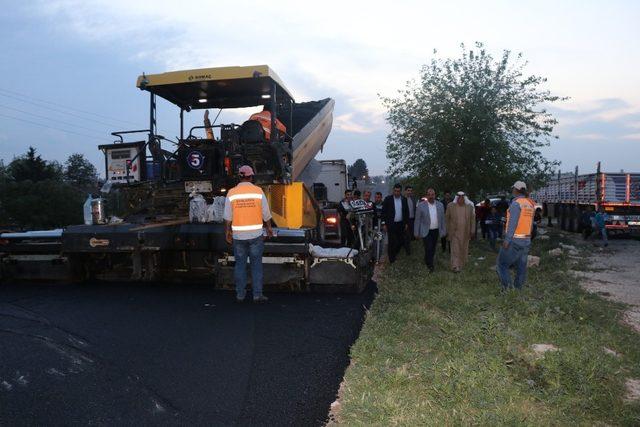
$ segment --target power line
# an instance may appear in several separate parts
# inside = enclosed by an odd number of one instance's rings
[[[4,114],[0,113],[0,116],[3,117],[31,124],[58,131],[76,135],[80,136],[112,142],[112,141],[105,138],[85,134],[61,128],[46,125],[36,122]]]
[[[101,124],[107,126],[111,128],[119,128],[120,126],[113,123],[109,123],[95,119],[86,117],[73,113],[51,107],[43,105],[39,103],[26,100],[10,95],[0,93],[0,97],[1,96],[9,98],[25,103],[33,105],[38,107],[75,117],[83,120]]]
[[[27,111],[0,104],[0,108],[4,108],[36,117],[47,120],[54,121],[57,123],[79,128],[93,132],[104,132],[104,130],[100,130],[89,128],[79,125],[72,123],[67,122],[44,116]]]
[[[135,125],[137,126],[139,124],[126,120],[124,120],[92,112],[71,107],[55,102],[37,98],[17,92],[10,90],[9,90],[0,87],[0,91],[23,97],[28,98],[32,100],[49,104],[64,108],[69,110],[102,118],[128,124]]]
[[[33,105],[38,107],[43,108],[60,113],[69,115],[83,120],[90,121],[111,127],[112,128],[120,126],[109,123],[85,117],[72,113],[61,110],[43,105],[38,103],[25,100],[11,95],[7,95],[0,92],[0,96],[1,96],[17,100],[21,102]]]

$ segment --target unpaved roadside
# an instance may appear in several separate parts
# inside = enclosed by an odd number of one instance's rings
[[[628,304],[629,306],[625,313],[624,321],[640,334],[640,241],[629,239],[610,239],[608,248],[600,248],[600,242],[586,242],[575,237],[574,241],[587,250],[587,259],[588,271],[574,272],[582,279],[581,284],[585,289],[617,302]]]

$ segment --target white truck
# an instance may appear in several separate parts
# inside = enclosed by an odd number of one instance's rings
[[[341,201],[344,196],[344,192],[348,188],[347,175],[347,166],[345,160],[323,160],[319,161],[321,169],[317,179],[317,184],[324,185],[326,188],[326,194],[325,201],[331,203],[337,203]]]

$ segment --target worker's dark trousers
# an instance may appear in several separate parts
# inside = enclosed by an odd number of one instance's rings
[[[389,262],[391,263],[395,262],[397,255],[401,249],[404,243],[405,235],[406,234],[404,224],[403,222],[395,222],[388,225],[388,254]]]
[[[411,255],[411,243],[413,239],[413,232],[415,219],[410,217],[409,222],[408,229],[404,237],[404,244],[403,244],[407,255]]]
[[[352,247],[353,243],[353,239],[354,235],[350,225],[349,221],[342,221],[342,219],[340,223],[341,237],[341,245],[344,247]]]
[[[479,220],[479,221],[481,229],[482,238],[485,239],[487,238],[487,227],[484,221],[484,219]]]
[[[433,229],[423,238],[424,252],[424,259],[425,263],[430,271],[434,271],[434,258],[437,246],[439,235],[439,229]]]

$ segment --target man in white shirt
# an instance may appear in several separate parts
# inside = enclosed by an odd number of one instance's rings
[[[444,207],[442,203],[436,200],[436,194],[433,188],[428,188],[425,196],[417,206],[413,234],[416,239],[422,239],[425,253],[424,258],[425,263],[430,272],[434,272],[434,258],[439,237],[446,236],[446,229]]]

